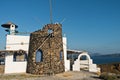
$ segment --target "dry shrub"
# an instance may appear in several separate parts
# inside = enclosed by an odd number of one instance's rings
[[[64,72],[63,77],[69,77],[73,75],[69,73],[65,73]]]
[[[102,73],[99,77],[100,79],[107,80],[118,80],[117,76],[115,74],[109,73]]]
[[[101,72],[99,71],[95,73],[99,76],[101,75]]]

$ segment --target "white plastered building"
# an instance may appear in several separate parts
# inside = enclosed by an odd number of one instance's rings
[[[14,50],[12,51],[17,50],[23,50],[27,52],[28,54],[29,42],[30,36],[26,36],[16,35],[7,35],[6,38],[6,50]],[[24,72],[22,73],[26,72],[27,62],[28,61],[14,61],[13,59],[13,55],[6,54],[5,61],[5,73],[19,73]],[[70,69],[69,64],[70,66],[70,62],[71,61],[67,60],[67,48],[66,44],[67,46],[67,41],[66,37],[63,37],[63,42],[64,46],[63,44],[64,56],[65,70],[65,71],[69,71]]]
[[[13,35],[7,35],[6,38],[6,49],[7,51],[11,50],[15,51],[13,50],[23,50],[27,52],[28,54],[29,42],[29,38],[31,37],[27,36]],[[14,61],[13,57],[14,59],[14,55],[12,54],[10,54],[6,53],[5,58],[5,68],[4,73],[22,73],[26,72],[27,62],[28,61]]]

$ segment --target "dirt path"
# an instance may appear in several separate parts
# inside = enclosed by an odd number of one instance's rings
[[[66,72],[59,74],[57,74],[53,76],[42,76],[27,74],[14,74],[4,75],[0,75],[0,80],[101,80],[99,79],[98,79],[98,75],[91,73],[83,71],[77,72],[69,71],[71,72]]]

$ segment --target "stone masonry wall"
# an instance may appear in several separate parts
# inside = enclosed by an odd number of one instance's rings
[[[47,75],[51,74],[55,74],[59,73],[64,72],[64,56],[63,49],[62,34],[62,29],[61,24],[48,24],[44,26],[42,30],[34,31],[36,32],[31,33],[30,38],[29,52],[28,57],[27,72],[28,73],[40,75],[49,74]],[[40,62],[36,62],[36,54],[37,50],[41,50],[43,54],[43,60]],[[60,57],[60,52],[62,52],[62,54]]]

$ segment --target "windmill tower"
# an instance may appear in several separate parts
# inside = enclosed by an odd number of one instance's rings
[[[35,74],[40,75],[50,75],[64,72],[65,71],[64,62],[64,53],[63,49],[62,32],[62,25],[58,23],[57,24],[53,24],[52,17],[52,9],[51,0],[50,1],[50,24],[45,25],[42,29],[34,32],[30,34],[30,38],[29,51],[28,58],[27,69],[27,73]]]
[[[7,29],[4,31],[8,32],[9,35],[16,35],[14,34],[18,31],[15,30],[19,27],[18,26],[11,22],[6,23],[1,25],[4,29],[5,28]]]

